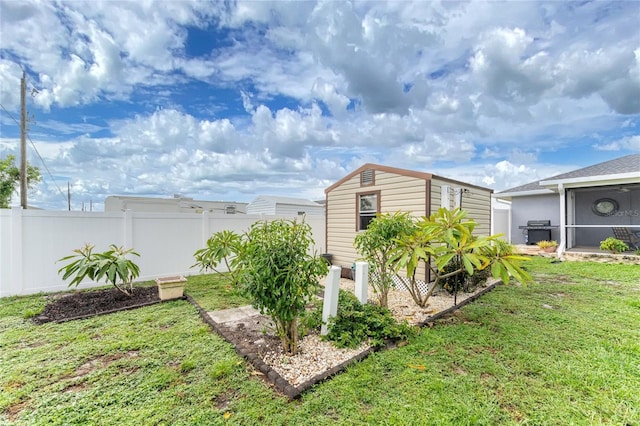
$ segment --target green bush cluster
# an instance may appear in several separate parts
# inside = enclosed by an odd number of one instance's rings
[[[600,242],[600,249],[608,251],[612,253],[621,253],[626,251],[630,248],[622,241],[613,237],[609,237],[604,240]]]
[[[373,346],[383,346],[387,340],[405,340],[415,335],[415,328],[404,322],[397,322],[388,308],[368,303],[364,304],[360,303],[354,294],[343,290],[339,291],[337,315],[329,319],[329,333],[324,337],[338,347],[343,348],[347,347],[352,348],[356,347],[368,339]],[[305,326],[312,328],[319,328],[321,324],[322,306],[319,306],[305,318]]]

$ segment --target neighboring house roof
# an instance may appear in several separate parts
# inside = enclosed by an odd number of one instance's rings
[[[262,200],[276,204],[300,205],[321,207],[321,205],[313,201],[306,199],[289,197],[275,196],[261,195],[256,198],[252,203],[252,204],[259,200]]]
[[[547,178],[508,189],[495,194],[494,197],[499,198],[508,198],[520,196],[543,194],[551,194],[557,192],[558,185],[562,184],[565,187],[584,187],[608,185],[635,183],[640,183],[640,154],[633,154],[618,158]]]
[[[347,175],[324,190],[326,194],[355,176],[366,170],[373,170],[396,174],[403,176],[407,176],[427,180],[438,179],[452,183],[455,183],[477,188],[488,191],[493,192],[492,189],[483,187],[441,176],[436,175],[429,173],[380,165],[379,164],[367,163]]]

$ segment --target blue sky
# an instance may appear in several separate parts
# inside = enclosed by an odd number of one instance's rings
[[[260,194],[322,199],[325,188],[366,162],[425,171],[500,190],[640,151],[640,3],[635,1],[595,2],[287,2],[121,1],[87,2],[0,1],[0,158],[18,153],[19,81],[24,68],[29,87],[39,91],[27,100],[32,119],[29,135],[48,168],[49,174],[29,142],[29,161],[42,169],[44,181],[29,193],[30,204],[47,209],[66,209],[66,182],[71,184],[73,210],[92,203],[98,211],[109,194],[171,197],[174,193],[205,200],[250,201]]]

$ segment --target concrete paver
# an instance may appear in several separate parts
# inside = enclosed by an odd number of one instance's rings
[[[232,321],[236,321],[248,318],[254,316],[259,315],[259,311],[254,308],[250,305],[247,305],[236,308],[232,308],[223,310],[213,311],[207,312],[213,321],[220,324]]]

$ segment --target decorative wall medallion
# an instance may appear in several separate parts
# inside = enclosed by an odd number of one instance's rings
[[[592,206],[592,210],[596,215],[603,216],[611,216],[615,214],[618,210],[619,206],[616,200],[608,198],[600,198],[595,201]]]

